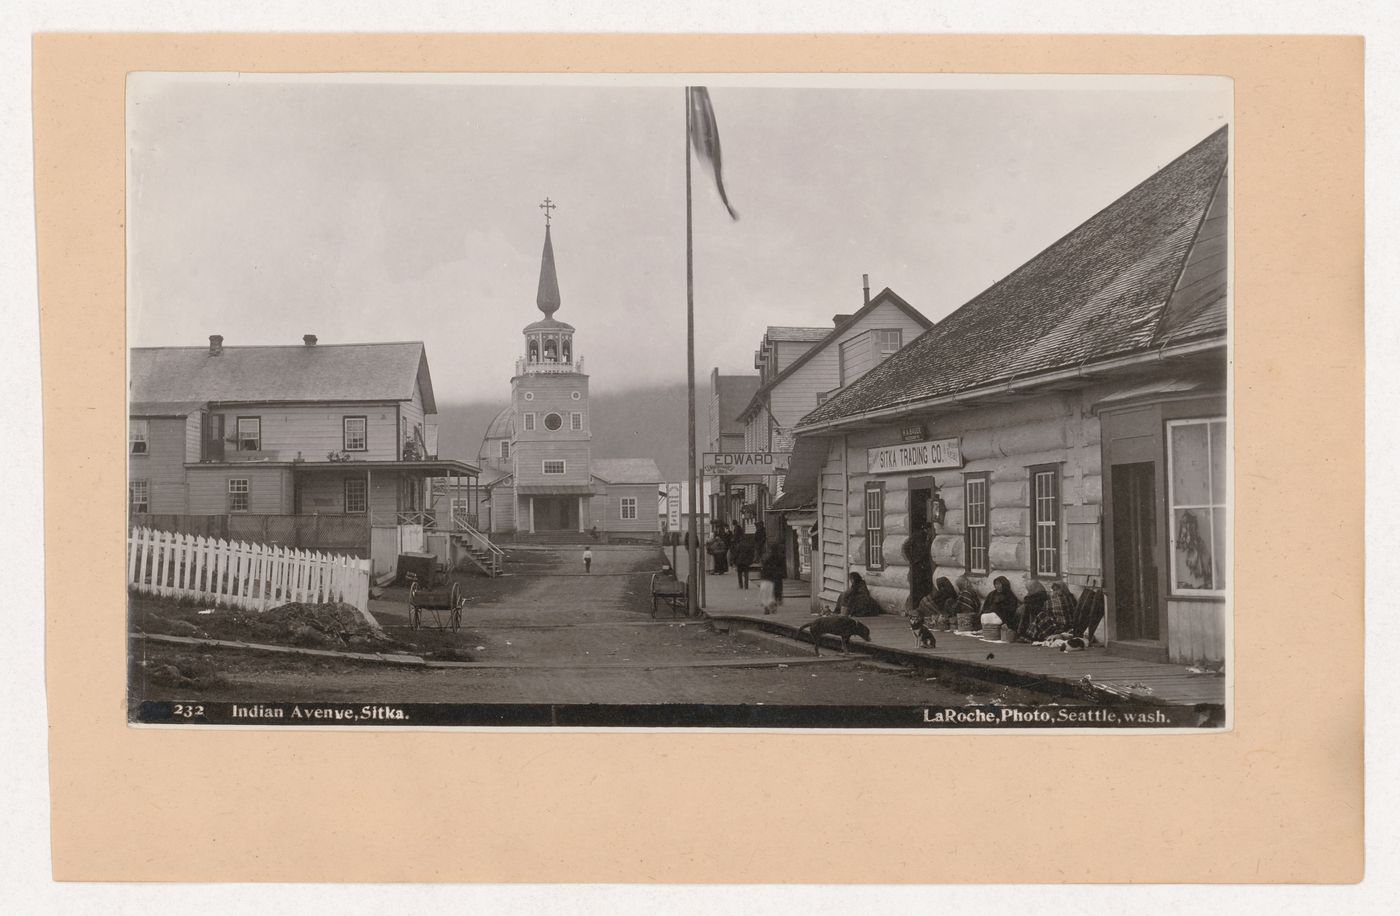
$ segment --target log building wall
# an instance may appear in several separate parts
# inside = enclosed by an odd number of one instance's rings
[[[1006,575],[1017,594],[1023,594],[1031,575],[1031,513],[1030,468],[1051,463],[1060,467],[1060,578],[1077,587],[1101,573],[1101,557],[1070,556],[1069,543],[1072,537],[1085,544],[1100,544],[1103,486],[1099,422],[1089,407],[1111,389],[1099,387],[1064,394],[1046,395],[1013,404],[970,410],[924,421],[929,439],[960,437],[964,465],[957,469],[868,474],[866,449],[900,443],[899,428],[909,420],[847,436],[845,456],[847,468],[847,569],[862,573],[876,598],[891,612],[904,607],[908,598],[908,565],[901,552],[909,532],[909,478],[931,475],[947,508],[944,521],[935,527],[932,551],[936,576],[958,577],[965,573],[964,475],[987,471],[990,574],[970,578],[984,594],[994,577]],[[884,483],[884,569],[872,569],[866,563],[865,487],[872,480]],[[1096,529],[1089,535],[1074,528],[1087,525]]]

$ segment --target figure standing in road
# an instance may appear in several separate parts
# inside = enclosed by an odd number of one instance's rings
[[[760,578],[771,588],[771,600],[764,603],[764,614],[774,613],[783,604],[783,581],[787,574],[786,553],[781,542],[767,544],[763,550],[760,568]]]
[[[591,547],[585,547],[583,554],[583,560],[586,573],[591,573],[591,566],[593,558]]]

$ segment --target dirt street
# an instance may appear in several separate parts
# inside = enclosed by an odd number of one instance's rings
[[[459,580],[469,600],[462,631],[409,630],[402,592],[393,592],[372,608],[391,636],[414,654],[503,665],[489,668],[401,668],[359,662],[230,650],[199,652],[221,674],[196,697],[204,700],[417,703],[654,703],[928,705],[1027,699],[990,685],[939,682],[922,674],[885,670],[855,656],[845,659],[828,651],[814,661],[809,644],[715,632],[704,622],[673,617],[664,608],[653,621],[650,612],[649,579],[662,560],[657,548],[601,547],[594,549],[593,572],[586,573],[576,550],[519,551],[518,575],[492,580],[464,576]],[[189,652],[188,648],[147,641],[134,651],[133,694],[144,699],[179,701],[196,699],[146,681],[142,674]]]

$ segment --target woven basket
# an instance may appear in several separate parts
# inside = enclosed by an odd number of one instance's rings
[[[959,631],[971,631],[977,628],[978,623],[977,619],[979,615],[971,612],[960,612],[957,614],[956,629]]]
[[[982,626],[982,634],[984,639],[996,641],[1001,639],[1002,626],[998,624],[984,624]]]

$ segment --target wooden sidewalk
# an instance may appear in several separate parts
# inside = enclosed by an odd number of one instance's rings
[[[852,643],[853,650],[897,655],[902,663],[951,668],[968,675],[1004,683],[1009,675],[1054,686],[1065,695],[1079,690],[1086,676],[1098,690],[1136,702],[1171,705],[1224,704],[1227,695],[1224,676],[1190,673],[1186,666],[1145,661],[1109,654],[1103,647],[1067,652],[1029,644],[992,642],[948,632],[936,632],[937,648],[917,649],[906,618],[894,614],[861,619],[872,631],[869,645],[856,638]],[[733,614],[711,602],[706,612],[712,619],[742,626],[751,626],[796,637],[797,627],[816,619],[805,610],[788,609],[766,616],[748,610]]]

